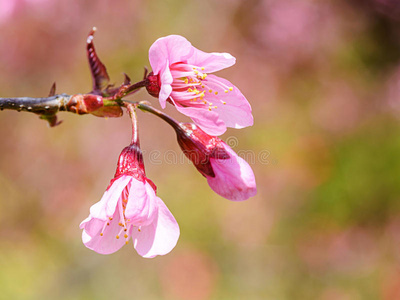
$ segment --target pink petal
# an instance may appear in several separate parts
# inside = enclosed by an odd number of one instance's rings
[[[164,70],[162,71],[160,76],[161,86],[160,90],[159,97],[160,104],[162,108],[165,108],[166,104],[166,100],[168,99],[171,94],[172,90],[173,90],[171,85],[173,81],[173,78],[171,73],[169,67],[168,63],[167,63]]]
[[[102,220],[106,220],[108,217],[113,215],[118,201],[124,189],[132,178],[131,176],[123,175],[114,181],[110,187],[106,191],[103,196],[101,200],[95,204],[90,208],[90,215],[95,218]]]
[[[142,226],[140,232],[134,227],[132,231],[132,238],[134,242],[134,246],[138,253],[140,255],[146,258],[151,258],[160,255],[164,255],[170,252],[175,246],[178,240],[180,232],[179,227],[175,219],[161,199],[157,197],[158,213],[152,224],[146,226]]]
[[[116,211],[113,216],[113,219],[108,226],[106,225],[105,229],[102,237],[100,234],[104,225],[105,221],[99,220],[94,218],[89,221],[83,225],[82,240],[86,247],[98,253],[103,254],[109,254],[115,252],[121,248],[125,244],[126,240],[122,237],[118,239],[115,237],[120,233],[121,228],[118,224],[120,219],[118,211]]]
[[[210,159],[215,174],[215,178],[207,177],[207,181],[210,187],[218,194],[227,199],[235,201],[242,201],[256,195],[257,192],[254,174],[251,168],[247,162],[236,154],[231,148],[224,143],[225,150],[228,152],[231,157],[230,159]]]
[[[105,221],[93,218],[93,217],[89,215],[86,219],[82,221],[79,227],[81,228],[79,229],[85,229],[88,233],[89,235],[93,236],[98,233],[100,232],[103,227]]]
[[[160,38],[155,41],[152,45],[149,50],[149,56],[150,64],[155,75],[159,74],[163,70],[167,64],[173,64],[177,62],[184,62],[187,58],[191,56],[194,50],[190,42],[183,37],[178,35],[172,35]]]
[[[207,85],[211,87],[213,90],[218,92],[218,95],[212,94],[206,94],[207,100],[211,102],[218,107],[211,111],[218,113],[220,119],[224,122],[227,127],[235,128],[238,129],[253,125],[254,122],[253,119],[251,106],[247,100],[237,87],[227,80],[213,75],[207,75]],[[217,85],[218,81],[224,85],[229,87],[233,87],[233,90],[225,94],[225,90]],[[223,104],[222,101],[226,103],[227,104]]]
[[[200,67],[204,67],[203,73],[210,73],[218,71],[229,67],[235,64],[236,60],[231,54],[227,53],[207,53],[200,50],[194,47],[193,55],[187,59],[187,64],[194,65]]]
[[[125,215],[126,219],[130,219],[130,222],[137,226],[144,226],[148,225],[154,221],[152,220],[156,217],[158,208],[157,203],[156,196],[154,191],[150,184],[146,182],[145,183],[135,179],[134,178],[131,182],[129,189],[129,198],[126,207],[125,211]]]
[[[176,109],[183,114],[191,118],[196,125],[197,125],[204,131],[208,134],[213,136],[217,136],[222,134],[227,130],[225,123],[220,119],[218,114],[214,111],[210,111],[206,108],[196,107],[185,107],[181,106],[178,102],[175,102],[171,97],[171,101],[175,104]]]

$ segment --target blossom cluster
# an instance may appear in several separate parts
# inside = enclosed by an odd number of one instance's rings
[[[152,70],[146,77],[143,84],[150,95],[157,97],[162,108],[166,107],[167,103],[171,104],[181,113],[191,118],[194,123],[184,123],[178,122],[153,107],[141,103],[136,107],[154,114],[168,122],[176,132],[179,146],[196,168],[206,179],[212,190],[222,197],[234,201],[244,201],[257,193],[254,174],[248,163],[240,157],[218,136],[222,134],[230,127],[238,129],[253,125],[253,118],[250,105],[238,88],[225,79],[210,74],[235,64],[235,58],[227,53],[206,53],[192,46],[190,42],[177,34],[158,39],[149,49],[149,58]],[[178,223],[163,201],[157,196],[155,184],[146,177],[143,159],[139,144],[135,111],[135,106],[127,105],[128,110],[132,119],[133,133],[131,144],[122,150],[118,162],[116,172],[100,201],[90,208],[90,214],[79,226],[83,229],[82,238],[85,246],[101,254],[109,254],[115,252],[132,239],[134,247],[140,256],[149,258],[169,253],[175,246],[180,234]]]

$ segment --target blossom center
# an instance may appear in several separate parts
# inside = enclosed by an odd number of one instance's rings
[[[107,227],[111,226],[111,222],[118,222],[118,226],[121,227],[118,233],[115,238],[118,239],[125,238],[125,244],[129,244],[129,239],[131,235],[132,230],[135,230],[136,227],[139,232],[141,231],[141,226],[137,226],[133,223],[131,219],[126,219],[125,212],[128,201],[128,192],[126,187],[122,194],[122,195],[118,201],[116,209],[113,216],[109,216],[107,221],[105,222],[103,227],[100,233],[100,236],[104,236],[104,233]]]
[[[222,100],[220,96],[218,96],[220,92],[227,93],[233,91],[233,87],[228,86],[222,82],[212,77],[209,77],[207,73],[204,72],[206,68],[197,66],[190,65],[183,63],[177,63],[170,66],[170,70],[173,78],[173,81],[171,85],[173,90],[171,96],[175,101],[179,101],[180,104],[184,106],[194,106],[206,108],[210,111],[218,108],[218,103],[226,104],[226,102]]]

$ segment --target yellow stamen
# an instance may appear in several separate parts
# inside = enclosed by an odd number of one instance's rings
[[[103,236],[103,233],[100,233],[100,236]]]
[[[123,236],[126,238],[128,238],[128,235],[126,234]]]
[[[229,91],[233,91],[233,87],[229,87],[229,89],[228,87]]]
[[[116,239],[119,239],[119,235],[118,236],[117,234]]]
[[[223,101],[222,103],[225,105],[226,105],[226,102]]]
[[[218,95],[218,92],[216,90],[215,95]]]

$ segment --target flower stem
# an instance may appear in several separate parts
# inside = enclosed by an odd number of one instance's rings
[[[132,104],[130,103],[125,105],[128,111],[131,118],[132,124],[132,136],[131,145],[135,145],[139,147],[140,146],[139,142],[138,133],[138,126],[137,117],[135,109],[135,106]]]
[[[135,106],[143,111],[146,111],[151,113],[159,117],[165,121],[172,126],[175,130],[179,130],[180,129],[179,122],[177,122],[177,121],[166,114],[157,109],[156,109],[151,106],[146,104],[147,102],[145,101],[143,101],[138,104]]]
[[[146,81],[145,79],[129,86],[127,89],[126,91],[125,89],[124,96],[125,96],[136,90],[140,88],[145,87]]]

